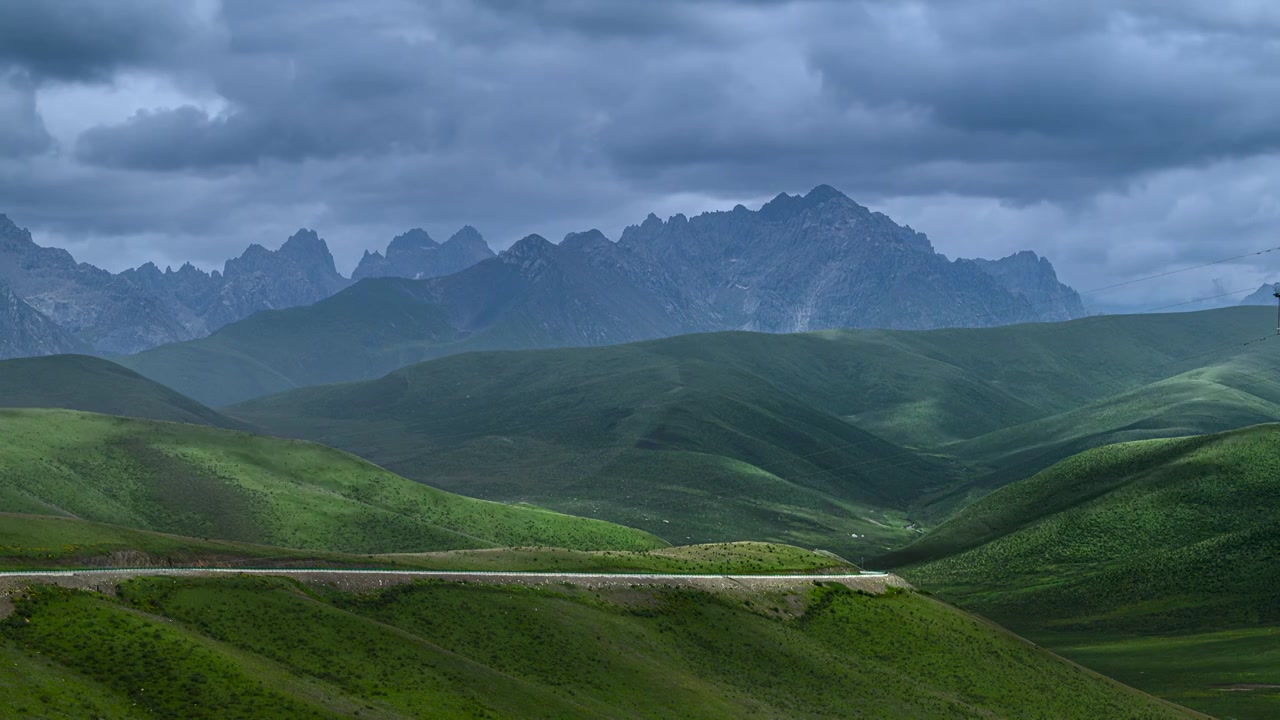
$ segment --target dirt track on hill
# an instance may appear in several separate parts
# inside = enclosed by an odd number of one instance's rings
[[[501,585],[537,586],[570,585],[586,588],[626,588],[644,586],[691,588],[721,592],[778,590],[810,585],[815,582],[836,583],[878,595],[890,587],[911,588],[905,580],[893,574],[810,575],[708,575],[609,573],[546,573],[322,569],[166,568],[111,569],[0,572],[0,618],[12,611],[8,597],[24,587],[34,584],[54,584],[65,587],[114,594],[117,585],[122,581],[138,577],[176,576],[183,577],[213,577],[231,575],[256,575],[290,577],[308,583],[325,585],[346,591],[372,590],[422,580]]]

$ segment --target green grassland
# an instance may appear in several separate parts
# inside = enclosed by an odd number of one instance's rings
[[[834,586],[748,595],[657,588],[533,589],[430,582],[350,595],[267,578],[169,579],[130,580],[116,598],[54,588],[32,590],[17,600],[14,614],[0,625],[0,677],[18,691],[4,695],[6,705],[20,715],[95,712],[104,717],[364,717],[891,718],[1175,718],[1195,715],[1095,675],[932,599],[902,591],[874,597]]]
[[[836,557],[790,546],[755,542],[743,542],[637,550],[578,550],[549,547],[519,547],[415,553],[354,554],[293,549],[238,542],[200,539],[138,530],[72,518],[0,513],[0,570],[97,567],[373,567],[393,569],[571,572],[651,572],[705,574],[753,574],[857,571],[856,567]]]
[[[248,429],[246,425],[231,419],[169,388],[110,361],[82,355],[56,355],[0,361],[0,407],[27,408],[57,408],[166,421],[180,422],[243,430]]]
[[[837,557],[791,546],[759,542],[736,542],[674,547],[640,551],[588,551],[553,548],[504,548],[485,550],[462,550],[432,553],[381,555],[378,560],[391,561],[425,569],[498,571],[505,570],[576,572],[637,572],[715,574],[749,574],[839,572],[857,571],[857,567]]]
[[[402,475],[469,496],[508,502],[524,502],[640,528],[681,544],[753,538],[857,554],[861,548],[899,544],[911,535],[901,510],[925,492],[943,487],[949,470],[941,463],[888,443],[831,414],[816,410],[758,375],[697,358],[674,359],[665,354],[663,343],[595,349],[468,354],[413,366],[372,382],[321,387],[234,408],[237,416],[284,434],[302,436],[356,452]],[[890,472],[864,472],[861,467],[894,464]],[[704,336],[706,343],[732,338]]]
[[[0,511],[73,517],[137,529],[285,547],[360,553],[406,552],[519,545],[540,545],[584,549],[641,550],[667,545],[652,535],[595,520],[576,518],[532,507],[519,507],[464,498],[401,478],[348,454],[306,442],[283,440],[187,424],[155,422],[57,410],[2,410],[0,418]]]
[[[915,582],[1034,639],[1141,687],[1206,711],[1253,718],[1273,717],[1280,709],[1280,694],[1273,689],[1228,691],[1213,688],[1217,684],[1255,683],[1280,685],[1280,656],[1247,651],[1280,627],[1280,518],[1274,511],[1280,501],[1280,426],[1266,425],[1210,436],[1130,443],[1087,451],[1028,479],[1006,486],[968,507],[920,541],[884,559]]]
[[[338,446],[411,478],[455,492],[493,500],[529,503],[645,529],[679,543],[714,542],[748,537],[832,550],[849,556],[875,556],[903,546],[968,502],[1079,451],[1116,441],[1218,431],[1280,418],[1280,386],[1268,377],[1280,364],[1276,344],[1243,344],[1269,326],[1262,308],[1236,308],[1205,313],[1093,318],[1070,323],[927,332],[837,331],[781,336],[745,333],[694,335],[614,347],[468,354],[413,365],[376,380],[303,389],[234,406],[224,412],[270,431]]]

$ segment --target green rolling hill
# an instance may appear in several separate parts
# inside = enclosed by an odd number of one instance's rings
[[[756,374],[746,365],[728,366],[717,357],[720,343],[730,352],[746,343],[768,346],[771,336],[712,335],[598,349],[469,354],[412,366],[375,381],[310,389],[237,406],[234,415],[284,434],[306,437],[355,452],[403,475],[469,496],[512,502],[526,502],[642,528],[676,542],[707,542],[751,538],[850,552],[866,546],[871,538],[898,545],[908,534],[901,512],[885,512],[885,508],[905,508],[926,492],[943,486],[950,470],[941,463],[886,442]],[[895,465],[891,473],[861,472],[860,466]],[[822,339],[798,337],[792,341],[813,344]]]
[[[1264,425],[1216,435],[1130,443],[1091,450],[1064,461],[1035,476],[997,490],[957,514],[921,540],[882,560],[919,584],[1114,677],[1193,707],[1222,716],[1265,718],[1280,712],[1280,653],[1255,651],[1280,634],[1280,491],[1280,425]],[[1239,685],[1235,693],[1218,689]]]
[[[247,425],[231,419],[169,388],[110,361],[83,355],[55,355],[0,361],[0,407],[31,408],[57,408],[131,417],[205,425],[233,429],[248,429]]]
[[[691,335],[614,347],[468,354],[413,365],[377,380],[298,390],[226,408],[227,414],[279,434],[311,439],[351,451],[409,477],[462,494],[507,501],[525,501],[646,529],[682,543],[755,537],[874,557],[915,538],[914,523],[931,526],[973,499],[1087,448],[1118,441],[1218,431],[1280,418],[1280,385],[1269,380],[1280,361],[1275,342],[1256,342],[1270,321],[1262,308],[1234,308],[1202,313],[1094,318],[1062,324],[926,332],[834,331],[796,335],[729,333]]]
[[[1100,677],[951,607],[911,592],[863,595],[834,584],[787,590],[719,593],[661,588],[496,587],[475,584],[419,583],[351,595],[277,578],[145,578],[124,582],[115,597],[58,588],[33,589],[18,599],[12,617],[0,623],[0,679],[7,707],[18,716],[244,718],[426,717],[441,718],[900,718],[948,717],[1164,719],[1200,717]]]
[[[519,545],[543,545],[591,550],[638,550],[667,544],[646,532],[529,507],[519,507],[464,498],[404,479],[347,454],[321,446],[187,424],[157,422],[57,410],[10,410],[0,411],[0,511],[68,516],[144,530],[296,548],[364,553],[406,552]]]

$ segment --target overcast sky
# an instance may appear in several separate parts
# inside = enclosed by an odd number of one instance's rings
[[[441,240],[462,224],[474,224],[497,249],[532,231],[557,240],[567,232],[598,227],[612,238],[647,215],[725,209],[825,183],[930,235],[938,250],[956,256],[997,256],[1028,248],[1052,258],[1064,280],[1081,290],[1280,244],[1280,5],[1271,0],[644,0],[3,0],[0,4],[0,210],[34,231],[40,243],[68,247],[78,258],[115,270],[149,261],[216,268],[253,241],[274,248],[301,225],[318,229],[347,273],[365,248],[381,249],[394,234],[419,225]],[[1103,305],[1141,307],[1256,286],[1280,278],[1280,253],[1092,296]]]

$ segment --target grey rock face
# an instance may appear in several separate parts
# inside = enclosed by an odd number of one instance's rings
[[[29,305],[74,337],[103,353],[127,353],[169,342],[191,339],[198,336],[184,321],[181,311],[124,278],[85,263],[77,263],[66,250],[37,246],[28,231],[19,227],[5,216],[0,214],[0,280]]]
[[[222,272],[206,273],[187,263],[177,271],[168,268],[162,273],[152,262],[120,274],[130,282],[179,309],[195,336],[202,336],[261,310],[307,305],[330,296],[350,284],[336,269],[326,243],[312,230],[303,229],[294,234],[276,252],[253,244],[239,257],[227,261]]]
[[[0,283],[0,359],[68,353],[84,353],[89,351],[89,346],[66,333],[55,323],[30,306],[6,286]]]
[[[351,277],[356,281],[370,277],[398,277],[421,279],[451,275],[495,255],[476,229],[466,225],[442,244],[435,242],[426,231],[416,228],[394,238],[388,246],[385,256],[379,252],[366,252]]]
[[[261,310],[278,309],[310,304],[328,297],[349,285],[350,281],[339,274],[326,244],[315,231],[303,229],[294,234],[276,251],[272,252],[259,245],[251,245],[240,257],[226,262],[217,294],[204,312],[210,332]]]
[[[927,237],[855,203],[829,186],[819,186],[805,196],[780,195],[754,213],[739,205],[730,212],[707,213],[691,219],[679,214],[664,222],[652,214],[642,225],[628,227],[617,245],[670,276],[684,298],[669,298],[669,304],[696,308],[715,329],[739,329],[772,332],[796,332],[840,327],[910,329],[996,325],[1040,320],[1035,303],[1042,295],[1040,284],[1015,290],[971,260],[951,261],[935,252]],[[1063,310],[1074,318],[1084,315],[1082,306]]]
[[[973,261],[985,272],[993,277],[1006,289],[1028,300],[1037,319],[1045,321],[1058,321],[1074,319],[1085,316],[1086,312],[1078,293],[1058,280],[1055,270],[1049,260],[1029,251],[1023,251],[995,261],[979,259]]]

